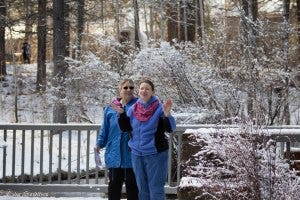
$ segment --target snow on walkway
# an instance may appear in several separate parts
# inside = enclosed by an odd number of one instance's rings
[[[107,200],[107,198],[93,197],[20,197],[4,196],[0,196],[0,200],[82,200],[84,198],[86,200]]]
[[[26,192],[20,192],[22,193],[11,191],[5,191],[0,189],[0,200],[83,200],[81,199],[88,200],[108,200],[108,199],[105,195],[105,194],[100,193],[98,194],[94,193],[92,194],[88,193],[82,194],[84,193],[79,193],[79,195],[73,196],[71,196],[67,193],[62,194],[58,197],[57,195],[56,197],[47,193],[33,192],[33,193],[25,191]]]

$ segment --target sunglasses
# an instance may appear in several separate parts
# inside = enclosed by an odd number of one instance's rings
[[[133,86],[128,87],[126,86],[122,88],[125,90],[127,90],[129,88],[131,90],[135,89],[134,88]]]

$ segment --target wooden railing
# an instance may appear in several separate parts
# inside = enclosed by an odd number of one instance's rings
[[[0,190],[24,191],[33,192],[86,192],[107,193],[107,175],[106,170],[99,169],[95,164],[94,160],[93,149],[95,145],[100,125],[96,124],[0,124],[0,141],[2,140],[6,143],[0,149]],[[234,126],[206,125],[177,125],[177,129],[175,133],[169,134],[169,158],[168,177],[165,187],[167,194],[176,194],[181,176],[181,154],[182,134],[188,129],[197,129],[201,128],[218,129],[230,127],[235,128]],[[270,137],[283,144],[282,147],[287,155],[290,155],[290,146],[291,142],[300,142],[300,126],[272,126],[263,128],[269,132]]]

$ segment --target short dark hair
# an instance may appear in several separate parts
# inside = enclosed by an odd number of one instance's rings
[[[142,79],[139,83],[140,86],[142,83],[146,83],[150,85],[152,89],[152,91],[154,91],[154,87],[155,89],[153,82],[151,80],[147,79]]]

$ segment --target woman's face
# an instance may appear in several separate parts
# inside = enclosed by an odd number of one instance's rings
[[[147,83],[141,83],[139,87],[139,96],[141,100],[145,103],[146,103],[150,100],[151,96],[155,93],[154,92],[152,88],[151,85],[150,85]]]
[[[134,96],[134,86],[128,81],[129,82],[125,82],[122,86],[120,90],[120,94],[121,98],[127,100],[131,100]]]

